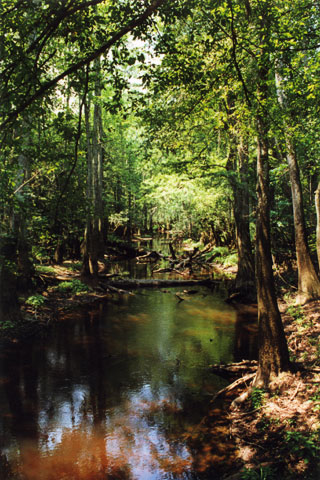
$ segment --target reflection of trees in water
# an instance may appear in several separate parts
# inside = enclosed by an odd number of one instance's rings
[[[6,394],[8,413],[7,427],[20,444],[26,438],[31,438],[35,440],[38,438],[38,416],[39,404],[38,389],[39,365],[42,360],[41,351],[34,352],[29,344],[25,345],[13,344],[7,350],[3,360],[3,373],[7,380],[4,385],[4,389]]]
[[[257,313],[254,307],[238,305],[237,308],[237,312],[235,328],[234,360],[235,362],[245,359],[253,360],[258,358],[258,341],[257,318]]]
[[[6,455],[2,454],[0,454],[0,478],[4,480],[7,479],[14,479],[14,478],[11,466]]]
[[[54,449],[50,451],[50,455],[45,456],[36,448],[31,445],[23,450],[23,461],[18,469],[25,480],[56,480],[60,479],[73,480],[128,480],[132,477],[129,467],[127,463],[128,459],[125,454],[114,459],[107,455],[106,441],[104,436],[83,431],[66,430],[63,434],[60,442]]]
[[[221,313],[215,305],[207,304],[202,295],[190,309],[187,303],[177,311],[176,299],[171,295],[143,296],[144,311],[137,296],[129,302],[128,298],[114,299],[90,312],[68,315],[57,326],[53,325],[46,340],[37,339],[33,345],[14,346],[5,361],[6,375],[11,378],[6,388],[7,411],[13,416],[7,422],[8,441],[11,447],[19,435],[28,439],[29,443],[19,442],[20,458],[16,459],[22,463],[26,480],[55,480],[63,475],[70,480],[92,479],[99,480],[100,471],[104,473],[103,479],[116,478],[139,478],[138,472],[154,470],[165,478],[195,478],[191,472],[194,459],[189,436],[184,436],[202,417],[207,408],[203,395],[211,381],[206,372],[196,365],[210,364],[211,355],[229,355],[232,337],[224,335],[233,325],[233,313],[222,309]],[[211,320],[215,322],[216,328],[212,327]],[[43,472],[37,477],[37,471]]]

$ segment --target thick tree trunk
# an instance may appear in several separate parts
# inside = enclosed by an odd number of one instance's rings
[[[272,264],[270,233],[270,212],[269,189],[269,172],[268,149],[267,129],[264,124],[261,116],[258,120],[258,144],[257,167],[257,197],[258,201],[257,208],[256,242],[256,276],[258,307],[259,339],[259,365],[257,375],[254,384],[267,386],[273,376],[277,376],[281,371],[285,371],[289,369],[289,354],[275,292]]]
[[[294,146],[293,140],[288,130],[289,126],[285,124],[285,130],[286,154],[289,172],[291,187],[293,210],[295,237],[295,242],[298,272],[298,292],[297,303],[304,303],[310,300],[320,297],[320,282],[314,266],[312,262],[308,245],[303,206],[303,198],[298,163]],[[283,91],[281,88],[281,76],[277,71],[276,78],[278,100],[281,108],[285,109],[285,99]]]
[[[315,199],[316,215],[317,219],[316,236],[316,246],[317,252],[318,266],[318,270],[320,273],[320,181],[317,188],[315,192]]]

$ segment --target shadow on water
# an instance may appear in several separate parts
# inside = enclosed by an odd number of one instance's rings
[[[2,351],[0,359],[0,398],[1,416],[0,445],[1,449],[0,466],[1,479],[47,480],[166,479],[194,479],[219,478],[215,465],[222,461],[232,461],[233,457],[225,458],[227,448],[231,452],[223,425],[216,420],[214,425],[202,421],[210,410],[210,399],[214,393],[225,386],[226,382],[210,373],[208,366],[212,363],[233,361],[234,355],[242,355],[245,336],[235,338],[235,333],[244,323],[234,309],[224,303],[220,295],[200,286],[198,292],[179,303],[175,295],[176,289],[164,292],[159,290],[143,291],[133,296],[117,296],[96,308],[66,315],[52,327],[46,339],[34,339],[23,345],[12,344]]]

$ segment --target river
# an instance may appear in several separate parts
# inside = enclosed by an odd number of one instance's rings
[[[78,480],[127,479],[148,480],[213,478],[214,452],[204,468],[196,457],[207,447],[202,443],[199,449],[193,436],[210,408],[210,398],[228,383],[211,373],[209,367],[211,363],[226,362],[254,355],[254,335],[243,326],[253,325],[222,300],[225,292],[217,290],[213,292],[204,286],[180,293],[185,299],[181,302],[175,294],[179,289],[143,290],[133,295],[118,295],[93,307],[65,315],[51,326],[45,337],[31,339],[23,344],[13,343],[2,347],[0,355],[0,446],[1,450],[0,479],[49,480]]]

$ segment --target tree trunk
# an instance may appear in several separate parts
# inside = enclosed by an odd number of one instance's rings
[[[3,323],[7,321],[12,323],[15,322],[21,318],[20,307],[19,309],[17,290],[17,277],[13,269],[17,261],[16,255],[17,245],[16,238],[5,235],[0,237],[0,323]]]
[[[250,300],[254,300],[256,296],[254,265],[254,261],[250,236],[249,223],[249,196],[248,173],[248,144],[241,138],[238,148],[238,182],[237,189],[235,193],[234,204],[234,214],[236,229],[236,239],[238,255],[238,269],[235,284],[236,291],[240,291],[241,295]]]
[[[261,105],[267,105],[269,90],[268,84],[269,62],[269,55],[263,49],[257,74],[257,95],[261,103],[258,108],[257,117],[258,148],[257,153],[257,207],[256,230],[256,278],[258,309],[258,326],[259,360],[258,370],[254,382],[255,386],[262,385],[267,387],[273,377],[277,376],[283,371],[289,370],[290,366],[288,347],[278,306],[275,289],[272,265],[270,225],[270,203],[269,180],[269,145],[268,138],[269,128],[266,117],[266,113]],[[261,31],[268,32],[268,20],[267,15],[262,17]]]
[[[315,199],[316,215],[317,219],[316,236],[316,246],[317,252],[318,266],[318,270],[320,273],[320,181],[317,188],[315,192]]]
[[[32,284],[32,277],[34,273],[34,269],[33,264],[30,258],[30,248],[27,236],[27,213],[26,186],[23,184],[30,179],[30,166],[27,158],[22,152],[18,157],[18,161],[19,169],[16,178],[16,190],[15,197],[17,204],[16,209],[12,211],[11,222],[11,226],[12,232],[16,239],[17,254],[16,257],[19,283],[18,287],[22,290],[27,290]],[[24,143],[28,143],[28,139],[25,135],[24,139]]]
[[[268,149],[267,129],[261,117],[258,120],[258,144],[257,167],[257,197],[258,201],[257,208],[256,242],[256,276],[258,307],[259,339],[259,365],[257,375],[254,384],[267,386],[271,378],[278,375],[281,371],[285,371],[289,369],[289,354],[275,292],[272,264],[270,233],[270,211],[269,188],[269,172]]]
[[[296,252],[298,271],[298,288],[299,296],[297,302],[302,303],[320,297],[320,282],[310,256],[305,225],[301,185],[298,166],[295,152],[289,138],[287,138],[287,159],[289,168],[293,206]]]
[[[234,198],[233,205],[233,210],[236,229],[236,242],[238,257],[238,267],[234,287],[229,292],[237,295],[243,302],[252,302],[256,300],[255,274],[254,267],[254,258],[252,252],[252,248],[249,227],[249,196],[248,173],[248,148],[247,144],[241,136],[238,146],[236,138],[232,138],[228,162],[230,167],[236,173],[237,178],[231,177],[231,184]]]
[[[310,300],[320,297],[320,282],[311,259],[307,238],[304,215],[302,190],[300,178],[299,168],[293,141],[289,132],[289,125],[285,124],[285,130],[286,154],[289,172],[291,187],[293,210],[295,237],[295,242],[298,272],[298,292],[297,303],[304,303]],[[285,99],[283,91],[281,88],[281,75],[276,71],[276,78],[278,101],[283,110],[285,107]]]
[[[90,121],[90,104],[86,103],[85,108],[86,131],[87,139],[87,194],[88,206],[87,223],[84,236],[83,255],[83,273],[86,274],[96,276],[98,272],[98,260],[104,255],[103,220],[103,155],[102,138],[103,132],[102,127],[101,106],[99,103],[101,95],[100,79],[97,77],[95,92],[96,101],[94,108],[93,128],[91,134]],[[100,61],[95,62],[97,76],[100,74]]]

